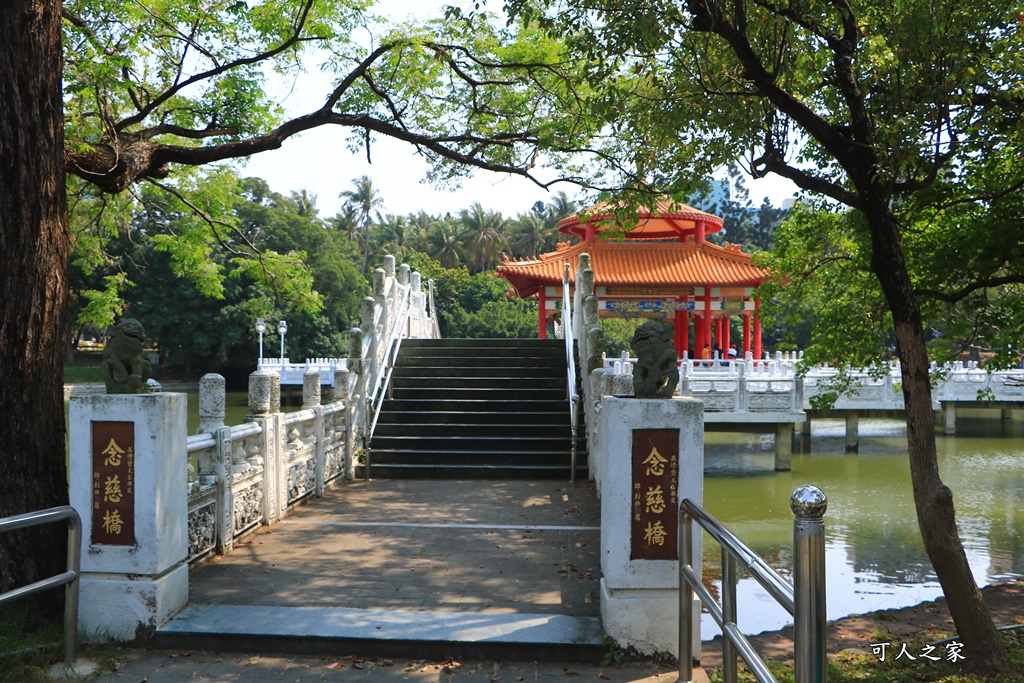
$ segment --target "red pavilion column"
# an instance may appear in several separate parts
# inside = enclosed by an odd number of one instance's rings
[[[542,283],[538,292],[539,304],[538,303],[539,310],[538,339],[546,339],[546,324],[547,320],[546,307],[546,287]]]
[[[751,316],[747,314],[742,315],[743,321],[743,357],[745,358],[746,354],[751,351]]]
[[[689,337],[689,327],[690,323],[689,318],[689,314],[687,310],[680,311],[682,324],[681,325],[681,347],[676,347],[680,349],[679,357],[683,358],[687,357]]]
[[[699,346],[701,353],[705,345],[712,345],[712,329],[711,306],[711,285],[705,285],[704,300],[703,329],[701,342]]]
[[[685,316],[685,311],[681,310],[676,310],[674,316],[674,342],[677,358],[682,357],[685,351],[687,327],[687,322]]]
[[[723,356],[727,358],[727,352],[730,346],[731,336],[731,317],[727,314],[723,316],[723,333],[722,337],[723,341],[722,346]]]
[[[762,354],[761,323],[758,310],[760,306],[759,300],[755,300],[754,327],[754,358],[760,361]]]

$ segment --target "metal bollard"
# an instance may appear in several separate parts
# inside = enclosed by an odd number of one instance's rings
[[[795,490],[791,498],[791,508],[795,516],[794,521],[794,677],[795,683],[824,683],[826,670],[826,619],[824,514],[827,508],[827,498],[821,490],[811,485],[804,485]]]
[[[739,577],[735,560],[724,547],[721,552],[721,568],[722,572],[721,587],[721,595],[723,622],[737,623],[736,585]],[[725,683],[736,683],[738,674],[738,652],[728,637],[723,637],[723,651],[722,670]]]
[[[679,642],[678,651],[679,681],[691,681],[693,670],[692,641],[690,629],[693,622],[693,605],[694,593],[688,582],[680,576],[679,587],[679,611],[680,615],[678,633]],[[693,541],[693,523],[689,514],[683,513],[678,532],[679,558],[681,563],[689,562],[692,557]]]

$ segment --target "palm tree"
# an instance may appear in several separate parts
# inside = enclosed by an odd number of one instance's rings
[[[363,246],[363,263],[361,272],[365,273],[369,255],[369,232],[373,210],[383,207],[383,201],[378,192],[373,186],[372,179],[365,175],[357,179],[353,179],[354,190],[346,190],[339,193],[339,198],[345,199],[344,206],[353,208],[359,224],[363,230],[362,242]]]
[[[507,243],[502,233],[508,223],[499,212],[485,210],[479,202],[474,202],[469,209],[465,209],[460,212],[460,222],[463,226],[463,238],[468,247],[471,267],[478,272],[493,267],[501,247]]]
[[[551,227],[555,226],[562,219],[577,213],[578,211],[578,205],[574,200],[570,200],[564,191],[559,191],[548,204],[548,217]]]
[[[334,229],[344,233],[350,241],[354,241],[358,239],[358,232],[360,228],[358,217],[355,210],[352,206],[345,205],[341,209],[328,223]]]
[[[520,214],[513,222],[512,233],[508,241],[514,257],[534,258],[543,253],[554,250],[557,232],[547,224],[543,216],[532,211],[528,213]]]
[[[445,268],[456,268],[465,257],[463,244],[457,226],[447,217],[433,223],[425,237],[425,243],[427,254],[432,258],[436,260]]]
[[[389,214],[382,216],[378,213],[376,222],[377,232],[375,241],[384,252],[394,256],[399,262],[412,250],[410,237],[414,231],[414,226],[409,223],[405,217],[399,215]]]

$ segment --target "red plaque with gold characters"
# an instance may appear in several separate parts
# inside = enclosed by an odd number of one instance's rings
[[[99,545],[135,545],[134,450],[135,441],[134,422],[92,422],[93,493],[92,528],[91,543]]]
[[[679,459],[679,429],[645,429],[633,430],[632,459],[631,559],[668,560],[678,560],[677,536],[678,528],[678,511],[677,490]]]

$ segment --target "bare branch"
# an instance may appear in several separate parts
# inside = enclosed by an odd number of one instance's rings
[[[930,298],[949,303],[957,303],[973,293],[980,290],[1012,284],[1024,284],[1024,273],[999,277],[981,279],[966,285],[957,290],[950,292],[923,288],[914,290],[915,295],[921,298]]]

